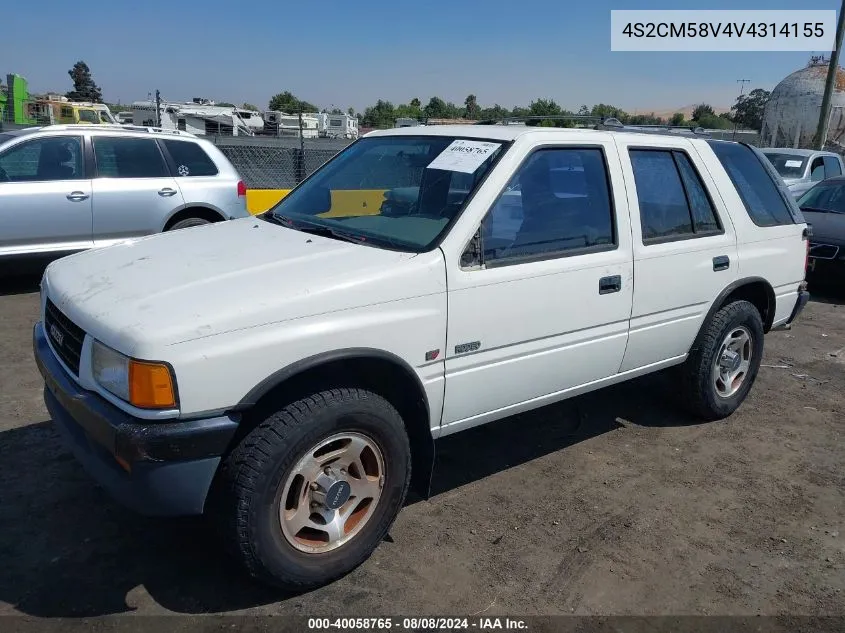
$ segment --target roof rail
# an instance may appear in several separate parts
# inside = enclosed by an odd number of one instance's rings
[[[83,123],[75,124],[55,124],[44,126],[40,129],[47,130],[77,130],[83,127],[99,130],[105,129],[112,130],[168,134],[183,136],[195,137],[195,135],[182,130],[166,129],[159,127],[141,126],[106,123],[107,124]]]
[[[573,121],[577,126],[580,122],[580,127],[598,130],[620,131],[655,134],[668,134],[685,136],[710,137],[710,134],[700,127],[660,125],[628,125],[624,124],[616,118],[610,117],[605,118],[589,115],[528,115],[516,117],[506,117],[499,119],[482,120],[475,123],[481,125],[511,125],[518,124],[525,125],[529,122],[537,122],[546,120],[563,121]]]

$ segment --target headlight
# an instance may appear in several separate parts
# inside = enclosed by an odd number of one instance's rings
[[[92,373],[97,383],[109,392],[138,408],[159,409],[176,407],[174,380],[169,366],[163,363],[140,361],[128,357],[94,340],[92,347]]]

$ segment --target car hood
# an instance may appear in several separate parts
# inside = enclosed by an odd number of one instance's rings
[[[251,217],[152,236],[131,242],[80,253],[54,262],[44,271],[44,291],[63,312],[87,332],[123,353],[139,356],[168,345],[243,328],[402,298],[402,292],[420,294],[420,289],[396,279],[417,255],[380,249],[303,233]]]
[[[812,226],[812,231],[813,235],[810,241],[817,242],[831,243],[837,245],[845,245],[845,214],[813,212],[815,211],[802,210],[802,214],[806,222]]]

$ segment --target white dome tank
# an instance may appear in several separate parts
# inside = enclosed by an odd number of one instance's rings
[[[806,67],[792,73],[784,79],[774,88],[766,105],[764,111],[761,135],[763,143],[770,147],[808,148],[812,146],[821,110],[821,106],[829,63],[826,59],[814,57]],[[828,128],[828,141],[840,143],[845,135],[845,69],[838,67],[831,102],[831,115]]]

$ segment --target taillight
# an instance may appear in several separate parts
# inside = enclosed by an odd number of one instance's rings
[[[244,182],[240,180],[237,184],[237,195],[240,197],[245,197],[247,193],[247,188]]]

